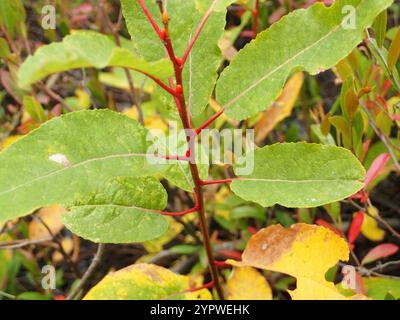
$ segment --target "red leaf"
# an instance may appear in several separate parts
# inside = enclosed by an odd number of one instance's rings
[[[389,160],[390,159],[390,155],[386,153],[380,155],[375,159],[367,172],[365,182],[365,187],[369,186],[372,181],[378,176],[381,171],[385,166]]]
[[[399,249],[398,245],[388,243],[386,244],[381,244],[370,250],[367,254],[362,260],[362,264],[366,264],[392,255],[396,253]]]
[[[385,80],[385,81],[382,87],[382,96],[386,96],[389,91],[391,87],[391,83],[390,80]]]
[[[233,250],[229,250],[221,249],[223,250],[219,250],[218,253],[219,254],[228,258],[240,261],[241,259],[241,253],[239,251]]]
[[[255,234],[259,231],[255,228],[251,226],[250,225],[247,229],[247,231],[254,235]]]
[[[328,222],[324,220],[320,219],[317,219],[315,223],[318,225],[322,226],[328,229],[329,229],[338,235],[344,238],[344,236],[343,232]]]
[[[364,217],[364,213],[360,211],[355,214],[351,224],[348,231],[348,240],[350,245],[352,245],[355,241],[359,235],[361,230],[361,227],[363,223]]]
[[[398,114],[394,114],[390,117],[392,117],[392,120],[396,121],[400,121],[400,115]]]

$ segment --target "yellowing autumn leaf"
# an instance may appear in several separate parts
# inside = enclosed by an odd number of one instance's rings
[[[366,214],[364,214],[364,218],[363,223],[361,229],[362,234],[367,238],[372,241],[382,241],[385,236],[385,231],[379,228],[377,221],[372,217]],[[379,214],[378,210],[374,207],[369,207],[368,211],[372,216],[377,217]]]
[[[65,209],[59,206],[50,206],[52,207],[43,208],[38,212],[37,217],[41,219],[49,228],[54,236],[58,233],[63,229],[64,225],[61,220],[61,216],[65,211]],[[50,236],[49,232],[47,229],[39,219],[33,219],[29,226],[29,235],[30,239],[35,240],[46,238]]]
[[[300,72],[293,75],[289,80],[285,86],[280,96],[267,111],[264,112],[261,118],[255,127],[256,137],[256,143],[262,142],[269,133],[273,130],[276,125],[287,117],[291,115],[294,106],[303,84],[304,78],[304,74]]]
[[[157,129],[162,131],[165,132],[169,129],[167,125],[160,115],[156,114],[155,114],[145,118],[144,122],[144,126],[148,129]],[[138,112],[136,107],[132,107],[124,110],[123,113],[124,114],[129,117],[133,119],[138,120],[139,116],[138,117]]]
[[[61,240],[61,244],[65,253],[68,255],[72,252],[73,248],[73,240],[70,238],[66,237]],[[52,261],[55,263],[62,262],[64,258],[64,256],[59,251],[55,251],[52,256]]]
[[[227,300],[272,300],[272,291],[266,279],[255,269],[251,267],[237,267],[239,268],[234,268],[230,277],[227,282],[226,289]]]
[[[13,135],[15,136],[10,136],[5,139],[5,140],[0,143],[0,150],[2,150],[8,147],[13,143],[17,141],[23,137],[23,135]]]
[[[288,292],[293,300],[347,300],[347,298],[338,292],[333,283],[327,282],[323,284],[308,278],[298,277],[296,284],[296,290],[290,291]]]
[[[262,269],[284,273],[297,278],[297,286],[296,290],[290,292],[293,299],[334,299],[345,298],[338,293],[333,283],[326,281],[325,276],[326,272],[340,260],[347,261],[349,257],[349,251],[348,246],[344,239],[325,227],[300,223],[292,225],[290,228],[285,228],[280,225],[273,225],[261,230],[256,234],[251,237],[243,254],[241,262],[229,261],[233,266],[250,266]]]
[[[150,264],[136,264],[108,275],[104,278],[94,287],[90,290],[83,300],[158,300],[162,299],[177,300],[209,300],[212,298],[210,293],[207,289],[203,289],[192,292],[188,291],[195,285],[188,276],[178,275],[169,270],[162,267]]]

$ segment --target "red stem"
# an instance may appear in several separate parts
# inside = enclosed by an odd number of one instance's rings
[[[221,179],[219,180],[203,181],[202,179],[201,184],[202,185],[204,186],[209,185],[220,184],[227,183],[229,184],[230,183],[234,180],[232,179]]]
[[[157,211],[156,213],[166,216],[172,216],[174,217],[183,216],[187,214],[188,214],[199,211],[197,206],[193,207],[193,208],[182,211],[175,212]]]
[[[182,66],[184,66],[185,62],[186,62],[189,55],[201,32],[205,25],[213,10],[215,5],[218,0],[214,0],[213,2],[203,17],[197,29],[193,38],[191,39],[189,44],[182,58]]]
[[[197,204],[195,207],[199,216],[201,232],[203,236],[204,247],[207,254],[213,286],[215,285],[216,290],[220,299],[224,299],[222,288],[219,279],[218,271],[214,263],[214,259],[212,246],[208,229],[204,203],[204,196],[200,177],[197,165],[193,161],[189,161],[189,166],[194,184],[194,193]],[[185,130],[192,130],[195,134],[195,130],[192,128],[191,121],[188,115],[183,89],[183,79],[182,75],[183,67],[182,60],[176,58],[168,30],[168,16],[161,5],[160,7],[162,14],[165,31],[163,33],[164,37],[162,39],[168,55],[174,66],[175,74],[176,88],[175,92],[178,94],[174,96],[177,107],[183,126]],[[188,135],[187,140],[189,146],[188,150],[193,150],[191,157],[195,158],[194,149],[191,145],[195,141]],[[148,17],[151,23],[154,22],[150,14],[146,14]],[[144,11],[145,7],[142,0],[139,0]],[[172,80],[170,80],[170,87],[174,86]]]
[[[203,129],[204,130],[206,128],[218,118],[224,113],[224,108],[221,109],[211,117],[203,123],[200,127],[195,130],[196,134],[199,135]]]
[[[163,42],[164,39],[164,34],[158,26],[154,19],[153,18],[150,12],[144,3],[143,0],[138,0],[139,3],[142,8],[143,11],[147,17],[149,21],[158,35]]]
[[[185,292],[194,292],[204,289],[208,289],[214,287],[214,281],[212,281],[210,282],[205,284],[199,287],[189,289]]]
[[[168,155],[164,155],[166,156],[158,156],[161,158],[168,160],[187,161],[190,161],[190,158],[186,156]]]
[[[224,268],[225,267],[232,267],[231,265],[223,261],[214,261],[214,264],[218,267]]]
[[[179,94],[172,88],[168,86],[158,78],[155,77],[151,75],[144,72],[142,72],[142,73],[150,78],[154,81],[162,88],[169,93],[175,97]]]

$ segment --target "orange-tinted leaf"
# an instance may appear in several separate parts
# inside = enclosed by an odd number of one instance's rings
[[[54,236],[63,229],[64,225],[61,220],[61,216],[65,211],[65,209],[59,206],[53,206],[41,209],[37,215],[51,231]],[[29,235],[30,239],[35,240],[46,238],[50,236],[49,232],[40,220],[35,219],[30,222],[29,228]]]
[[[238,267],[249,266],[284,273],[297,278],[297,289],[289,292],[293,299],[345,299],[345,297],[338,293],[333,283],[326,281],[325,276],[326,272],[340,260],[347,260],[349,256],[349,250],[345,240],[326,228],[319,226],[299,223],[293,225],[289,228],[284,228],[280,225],[273,225],[261,230],[256,234],[251,237],[243,254],[241,262],[229,260],[228,262],[233,265]]]

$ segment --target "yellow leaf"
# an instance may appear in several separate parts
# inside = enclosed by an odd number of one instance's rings
[[[5,139],[0,145],[0,150],[3,150],[10,146],[13,143],[17,141],[23,137],[23,135],[13,135],[15,136],[10,136]]]
[[[226,201],[225,200],[230,193],[230,191],[228,188],[224,187],[222,187],[215,195],[215,204],[222,204]],[[216,208],[215,213],[218,216],[220,216],[226,219],[229,219],[231,211],[228,209],[220,208]]]
[[[228,300],[272,300],[272,291],[266,279],[255,269],[251,267],[240,267],[238,268],[234,268],[230,277],[227,282],[226,288],[227,292],[226,292]]]
[[[289,294],[293,300],[347,300],[347,298],[338,292],[334,284],[329,282],[321,283],[308,278],[298,277],[296,282],[297,286],[295,290],[289,290]]]
[[[71,253],[73,249],[73,240],[70,238],[69,238],[66,237],[61,240],[61,244],[64,250],[67,255]],[[57,251],[53,253],[52,257],[52,261],[55,263],[60,262],[64,260],[64,256],[58,251]]]
[[[364,214],[364,218],[363,223],[361,229],[362,234],[367,238],[372,241],[382,241],[385,236],[385,231],[379,228],[376,220],[370,216],[366,214]],[[377,217],[379,214],[377,208],[373,207],[369,207],[368,211],[372,216]]]
[[[349,257],[349,249],[344,239],[328,229],[320,226],[299,223],[293,225],[289,228],[284,228],[280,225],[273,225],[261,230],[256,234],[252,236],[242,256],[242,262],[236,262],[230,261],[231,264],[237,266],[249,266],[284,273],[297,278],[298,284],[296,290],[290,293],[294,299],[299,299],[312,295],[317,299],[325,299],[329,296],[330,299],[336,299],[341,296],[337,291],[332,283],[326,281],[325,276],[326,272],[340,260],[347,261]],[[307,291],[314,287],[314,293]]]
[[[83,300],[158,300],[162,299],[179,300],[209,300],[212,298],[210,293],[207,289],[203,289],[193,292],[188,291],[194,284],[188,276],[178,275],[165,268],[150,264],[136,264],[113,273],[111,273],[104,278],[94,287],[90,290]]]
[[[79,104],[80,108],[84,109],[88,109],[91,105],[91,98],[88,92],[82,89],[77,89],[75,92],[76,97]]]
[[[304,74],[300,72],[293,75],[289,80],[285,86],[280,96],[268,110],[263,113],[263,115],[255,127],[256,137],[256,143],[262,142],[269,133],[273,130],[276,125],[287,117],[291,114],[294,106],[303,84],[304,78]]]
[[[168,127],[165,122],[160,115],[154,115],[150,117],[149,117],[144,120],[144,126],[148,129],[158,129],[163,131],[164,132],[168,131]]]
[[[62,230],[64,226],[61,220],[61,216],[65,211],[65,209],[59,206],[50,206],[52,207],[43,208],[39,211],[37,215],[49,228],[54,235],[58,234]],[[29,235],[30,239],[35,240],[46,238],[50,236],[49,232],[43,224],[37,219],[33,219],[29,225]]]
[[[164,120],[162,119],[160,115],[156,114],[153,115],[145,118],[144,122],[144,126],[148,129],[158,129],[163,131],[164,132],[168,131],[168,127]],[[138,120],[138,112],[136,107],[130,107],[132,108],[128,108],[123,111],[123,114],[133,119]]]

